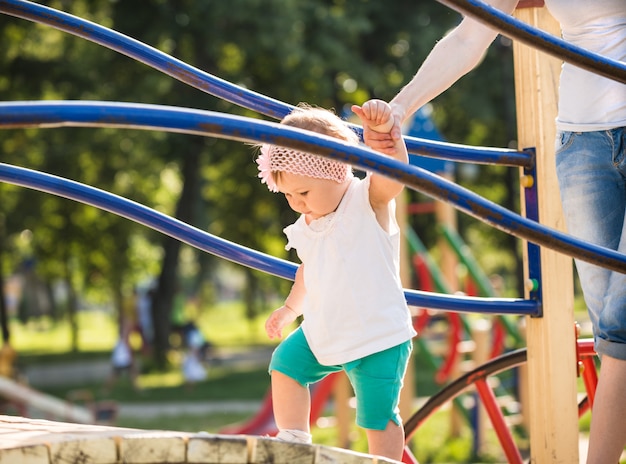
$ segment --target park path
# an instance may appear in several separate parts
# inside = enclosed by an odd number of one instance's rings
[[[185,414],[192,415],[204,415],[222,413],[246,413],[253,414],[259,411],[262,403],[260,400],[222,400],[218,401],[171,402],[167,403],[119,403],[118,418],[152,418],[162,416],[172,416]]]
[[[254,415],[260,408],[263,400],[208,400],[188,402],[183,401],[164,403],[160,402],[148,403],[144,402],[130,403],[118,403],[117,414],[119,418],[148,418],[186,414],[197,414],[202,415],[220,413],[240,413]],[[92,383],[105,382],[110,373],[111,367],[107,359],[94,361],[65,363],[53,363],[45,365],[30,366],[22,372],[31,387],[35,389],[46,387],[62,387],[66,385],[74,385],[82,383]],[[268,366],[273,347],[255,347],[247,350],[229,349],[219,349],[216,354],[216,364],[237,369],[253,368]],[[38,417],[38,411],[32,411],[34,417]]]
[[[45,387],[59,387],[70,385],[104,382],[111,372],[111,366],[108,359],[92,360],[83,362],[49,363],[45,365],[35,365],[24,368],[22,373],[28,381],[29,385],[35,389]],[[273,348],[263,346],[243,350],[237,349],[224,349],[218,348],[216,355],[217,363],[235,368],[250,368],[268,366]]]

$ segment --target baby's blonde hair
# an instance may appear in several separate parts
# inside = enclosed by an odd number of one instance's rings
[[[348,127],[346,123],[337,116],[333,111],[322,108],[312,106],[308,104],[300,103],[293,111],[281,120],[281,124],[308,130],[357,144],[359,139],[356,133]]]
[[[283,171],[316,178],[332,180],[341,183],[353,175],[350,166],[339,161],[274,145],[263,145],[257,161],[259,168],[259,176],[272,192],[278,192],[277,183]],[[300,104],[289,114],[282,119],[281,124],[318,133],[343,140],[358,145],[359,139],[356,133],[332,111],[304,104]]]

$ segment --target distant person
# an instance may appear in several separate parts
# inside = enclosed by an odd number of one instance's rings
[[[152,304],[155,293],[154,287],[147,290],[138,292],[136,302],[136,306],[138,326],[142,341],[142,352],[147,355],[151,352],[154,339],[154,330],[152,318]]]
[[[395,198],[403,189],[403,184],[374,173],[368,173],[363,180],[355,177],[349,165],[307,153],[277,146],[263,145],[258,161],[261,179],[271,191],[283,193],[292,209],[301,215],[297,221],[285,229],[288,249],[295,248],[301,261],[290,293],[283,305],[270,315],[265,325],[269,338],[282,337],[282,331],[302,315],[305,321],[274,350],[270,366],[272,399],[279,440],[310,443],[310,394],[307,386],[334,372],[346,371],[357,397],[356,423],[366,430],[370,453],[400,460],[404,450],[404,434],[398,406],[403,379],[412,348],[411,338],[415,335],[399,275],[400,230],[395,216]],[[312,131],[358,145],[357,135],[331,111],[301,105],[283,119],[282,124]],[[389,106],[381,101],[371,101],[353,109],[372,130],[388,131],[393,122]],[[408,156],[404,143],[399,140],[389,155],[406,163]]]
[[[138,390],[137,377],[137,368],[130,342],[131,323],[123,321],[120,331],[118,339],[113,349],[110,360],[112,369],[104,390],[108,393],[121,376],[127,375],[131,382],[133,389]]]
[[[208,372],[205,363],[207,359],[206,351],[207,347],[207,343],[199,330],[192,330],[187,334],[186,341],[186,347],[183,359],[182,366],[183,375],[187,388],[191,388],[197,383],[206,380],[208,376]]]
[[[559,84],[558,114],[556,120],[556,168],[566,225],[571,234],[590,243],[626,253],[626,85],[566,62],[562,66]],[[576,266],[592,324],[596,351],[601,357],[600,373],[591,419],[589,450],[587,462],[591,464],[617,463],[626,445],[626,294],[626,274],[608,270],[577,259]],[[437,43],[412,79],[391,101],[395,122],[391,135],[375,133],[364,128],[364,140],[378,151],[393,150],[401,136],[400,124],[421,107],[446,90],[479,63],[488,47],[498,35],[498,31],[466,16],[459,25]],[[574,45],[622,63],[626,63],[626,0],[545,0],[546,7],[560,24],[563,39]],[[489,0],[485,2],[509,14],[517,7],[519,0]]]
[[[197,355],[202,362],[207,362],[212,361],[214,348],[213,344],[208,341],[196,323],[192,321],[189,321],[184,324],[180,330],[184,346],[188,350],[192,349],[197,350]]]

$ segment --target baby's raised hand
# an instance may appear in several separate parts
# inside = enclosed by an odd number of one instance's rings
[[[389,133],[394,125],[394,118],[389,104],[382,100],[374,99],[366,102],[361,106],[355,105],[352,106],[352,111],[359,116],[363,123],[363,125],[376,132],[383,133]]]
[[[352,105],[352,111],[362,120],[363,130],[363,140],[366,145],[382,153],[390,155],[394,155],[396,151],[395,143],[390,132],[395,127],[393,114],[390,105],[381,100],[369,100],[361,106],[357,105]]]

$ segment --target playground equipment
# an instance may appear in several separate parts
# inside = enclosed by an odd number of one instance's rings
[[[114,401],[95,401],[92,394],[88,391],[80,390],[70,392],[65,400],[56,397],[39,391],[7,377],[0,376],[0,395],[8,409],[15,408],[19,414],[26,416],[34,412],[50,419],[61,420],[83,424],[110,424],[114,421],[118,411],[118,404]]]
[[[96,417],[93,411],[87,408],[65,401],[59,399],[50,395],[45,394],[5,377],[0,377],[0,396],[20,405],[29,405],[51,416],[68,421],[86,424],[92,424],[96,422]]]
[[[508,413],[514,413],[518,411],[503,411],[497,399],[491,386],[495,377],[501,375],[511,375],[511,370],[527,364],[527,348],[521,348],[493,359],[459,377],[428,399],[426,403],[412,416],[405,423],[405,432],[407,439],[411,438],[419,427],[431,415],[448,402],[454,399],[467,390],[474,389],[478,392],[481,402],[485,407],[509,464],[525,462],[513,436],[512,427],[507,420]],[[593,347],[593,339],[582,339],[577,342],[577,358],[584,367],[582,372],[587,394],[578,404],[578,416],[580,417],[592,407],[597,380],[594,362],[595,353]],[[501,383],[500,377],[497,383]]]
[[[163,106],[97,102],[10,102],[0,104],[0,128],[78,126],[156,129],[244,141],[276,144],[348,162],[359,168],[378,171],[432,197],[449,203],[459,210],[528,242],[528,298],[490,298],[446,295],[406,290],[407,301],[412,305],[463,313],[513,314],[529,316],[528,366],[532,384],[530,403],[532,453],[536,462],[573,462],[577,451],[572,432],[576,425],[569,412],[574,394],[575,346],[573,334],[563,338],[554,327],[564,328],[568,324],[542,324],[542,318],[561,317],[550,309],[555,305],[555,265],[562,254],[588,261],[619,272],[626,272],[626,257],[616,252],[580,241],[556,229],[555,216],[538,195],[537,185],[550,185],[542,171],[547,142],[533,143],[533,131],[528,123],[520,132],[523,146],[536,146],[538,152],[529,149],[523,151],[476,148],[406,138],[410,152],[460,161],[518,166],[534,181],[525,185],[525,218],[492,203],[450,181],[416,167],[402,164],[362,147],[352,147],[334,139],[267,122],[215,113]],[[76,200],[120,215],[223,258],[288,279],[293,279],[295,265],[213,236],[137,203],[85,185],[55,176],[0,163],[0,180]],[[281,117],[291,110],[290,106],[235,86],[196,69],[148,46],[98,25],[27,1],[1,0],[0,12],[50,25],[116,50],[197,88],[272,117]],[[626,66],[593,55],[590,60],[602,62],[602,73],[626,83]],[[475,385],[486,403],[493,393],[485,379],[475,375],[463,381],[477,379]],[[589,61],[586,52],[569,48],[563,55],[566,59]],[[504,439],[507,457],[512,462],[522,462],[514,444]],[[529,88],[519,94],[533,99],[542,83],[528,81],[522,84]],[[552,361],[570,345],[572,350],[561,364]],[[544,127],[552,126],[550,116],[542,112],[540,124]],[[562,45],[557,39],[542,36],[542,40]],[[549,367],[564,367],[558,372],[550,372]],[[491,407],[496,418],[498,407]],[[412,462],[408,452],[405,462]],[[540,210],[543,224],[538,223]]]
[[[405,234],[413,255],[413,263],[414,269],[420,283],[420,290],[450,294],[454,293],[447,283],[445,277],[428,252],[426,248],[414,230],[407,228]],[[468,288],[464,293],[471,296],[495,297],[494,291],[487,277],[477,264],[474,258],[456,231],[444,225],[439,225],[443,235],[450,245],[457,256],[460,263],[464,265],[469,274],[466,284]],[[442,384],[448,377],[452,366],[457,356],[457,346],[471,330],[466,317],[455,313],[446,313],[449,325],[449,335],[448,352],[437,373],[437,381]],[[492,347],[489,358],[493,358],[505,350],[505,338],[509,335],[515,344],[507,348],[518,348],[524,345],[524,340],[515,324],[508,318],[502,315],[493,315],[493,332]],[[426,327],[431,316],[428,310],[421,310],[416,317],[415,327],[419,334]],[[423,350],[428,351],[425,346]],[[420,343],[419,339],[415,342]]]

